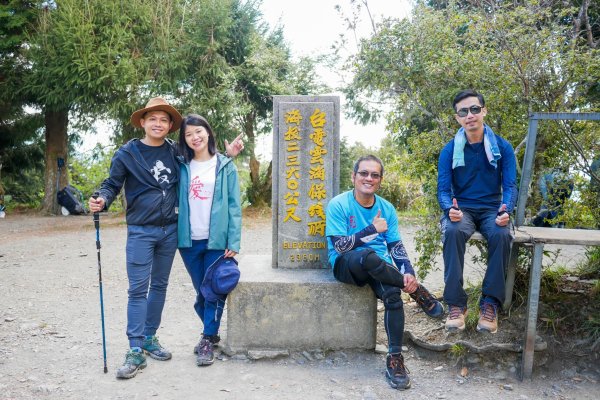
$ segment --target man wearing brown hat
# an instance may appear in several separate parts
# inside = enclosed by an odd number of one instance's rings
[[[177,246],[177,184],[179,180],[179,170],[176,160],[177,151],[174,142],[167,138],[168,134],[179,129],[182,119],[180,113],[160,97],[151,98],[146,107],[133,113],[131,117],[132,126],[144,129],[145,135],[143,139],[133,139],[118,149],[113,157],[108,178],[101,185],[98,198],[89,198],[90,212],[97,212],[107,209],[124,186],[127,207],[126,212],[127,228],[126,261],[128,280],[127,332],[130,348],[126,355],[125,362],[117,371],[117,378],[131,378],[147,365],[144,353],[157,360],[169,360],[172,354],[160,344],[156,335],[165,301],[169,276]],[[231,145],[225,142],[227,154],[236,155],[244,148],[239,135]]]

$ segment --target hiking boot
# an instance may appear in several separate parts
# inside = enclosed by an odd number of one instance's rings
[[[448,305],[448,316],[446,321],[445,326],[448,331],[454,331],[458,330],[461,331],[465,329],[465,317],[467,313],[467,308],[454,305]]]
[[[162,347],[158,340],[158,336],[152,336],[145,339],[143,343],[142,349],[152,358],[158,360],[163,361],[171,359],[172,355],[168,350]]]
[[[117,370],[116,377],[122,379],[127,379],[132,378],[136,375],[139,370],[143,369],[147,366],[146,359],[142,351],[137,351],[129,350],[126,355],[125,361],[123,365]]]
[[[425,287],[419,284],[417,288],[414,292],[409,294],[411,298],[415,301],[428,316],[434,318],[441,318],[444,313],[444,309],[442,304],[438,301],[436,297],[429,292]]]
[[[208,338],[206,339],[210,340],[213,345],[213,348],[219,347],[218,343],[219,343],[221,339],[219,335],[217,334],[218,335],[204,336],[203,334],[203,337]],[[193,354],[197,354],[200,347],[200,341],[194,348],[193,352],[195,353]]]
[[[411,384],[410,379],[408,375],[410,373],[405,366],[403,357],[401,353],[397,353],[395,354],[388,354],[386,358],[386,378],[390,386],[395,389],[402,390],[410,388]]]
[[[491,333],[497,333],[498,324],[497,320],[498,306],[496,303],[488,301],[483,301],[480,306],[480,313],[478,323],[476,328],[478,332],[485,331]]]
[[[198,366],[208,366],[213,364],[214,360],[214,356],[213,343],[208,338],[203,336],[200,341],[198,345],[196,346],[197,350],[196,351],[197,355],[196,362]]]

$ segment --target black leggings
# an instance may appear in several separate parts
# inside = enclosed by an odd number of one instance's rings
[[[369,284],[376,296],[384,302],[384,322],[388,340],[388,352],[393,353],[400,353],[403,339],[404,323],[404,317],[403,304],[401,296],[401,290],[404,286],[402,273],[393,265],[384,261],[372,250],[359,250],[350,251],[341,255],[337,259],[333,270],[335,278],[341,282],[358,286]]]

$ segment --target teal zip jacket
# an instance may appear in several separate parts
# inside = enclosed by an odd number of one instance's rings
[[[217,153],[216,174],[216,179],[211,211],[208,243],[207,248],[213,250],[228,249],[239,253],[241,236],[241,211],[240,192],[236,165],[229,158]],[[192,246],[191,229],[189,214],[189,199],[190,173],[189,165],[183,161],[183,157],[179,156],[178,160],[180,164],[179,197],[178,224],[178,248],[188,248]]]

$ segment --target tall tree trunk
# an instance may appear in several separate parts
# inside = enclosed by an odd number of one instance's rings
[[[1,209],[1,208],[4,204],[4,196],[5,192],[4,188],[2,184],[2,180],[1,175],[3,163],[2,164],[2,160],[0,157],[0,211]]]
[[[252,205],[258,207],[269,206],[271,201],[271,193],[272,171],[271,164],[266,173],[261,180],[260,171],[260,162],[256,157],[255,152],[256,136],[255,138],[254,127],[255,115],[251,113],[246,116],[245,121],[244,128],[248,143],[248,147],[250,152],[249,169],[250,167],[250,185],[247,190],[247,195],[248,199]]]
[[[68,110],[48,111],[45,112],[45,139],[46,143],[45,156],[45,174],[44,178],[45,186],[45,193],[42,206],[42,211],[46,213],[55,215],[59,213],[59,206],[57,202],[57,188],[63,188],[68,182],[68,175],[67,171],[68,159],[68,138],[67,134],[68,120]],[[64,159],[64,164],[59,173],[58,170],[58,159]]]

